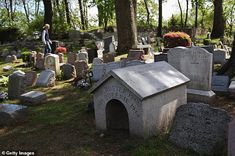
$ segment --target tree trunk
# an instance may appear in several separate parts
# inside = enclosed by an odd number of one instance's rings
[[[119,54],[127,53],[131,48],[136,48],[137,44],[137,34],[136,21],[135,16],[136,18],[135,11],[133,0],[116,0],[115,2],[116,20],[117,27],[118,41],[118,46],[117,50]]]
[[[233,46],[232,44],[233,48],[232,46],[232,51],[231,55],[229,59],[221,68],[218,72],[219,75],[222,75],[226,73],[227,71],[231,69],[235,69],[235,36],[234,34]]]
[[[214,14],[213,27],[212,31],[211,38],[219,38],[224,36],[224,23],[223,12],[223,8],[222,3],[223,5],[223,0],[214,0]]]
[[[64,0],[65,9],[66,13],[67,24],[70,26],[71,26],[70,18],[70,14],[68,4],[68,0]]]
[[[179,0],[178,1],[178,3],[180,11],[181,23],[181,27],[183,27],[183,14],[181,5]]]
[[[195,0],[195,28],[199,27],[198,26],[198,0]]]
[[[150,12],[148,7],[147,0],[144,0],[144,2],[147,14],[147,23],[149,27],[150,25]]]
[[[188,14],[188,10],[189,0],[186,0],[186,14],[185,18],[184,27],[187,27]]]
[[[25,14],[28,24],[29,24],[30,20],[29,19],[29,13],[27,9],[25,0],[22,0],[23,6],[24,6]]]
[[[52,5],[51,0],[43,0],[44,6],[44,24],[49,24],[50,26],[49,33],[53,32],[52,31],[52,16],[53,18]]]
[[[82,0],[78,0],[79,4],[80,15],[81,21],[81,29],[85,30],[85,25],[84,16],[83,9]]]
[[[157,33],[157,37],[162,37],[162,0],[158,0],[159,4],[159,11],[158,24]]]

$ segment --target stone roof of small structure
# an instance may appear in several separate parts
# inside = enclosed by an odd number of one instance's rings
[[[98,88],[110,78],[113,78],[126,87],[132,92],[136,95],[142,100],[146,98],[169,89],[186,83],[189,82],[189,79],[165,61],[160,61],[162,62],[157,62],[148,64],[133,66],[117,69],[115,69],[111,71],[93,86],[91,92],[95,92],[97,88]]]

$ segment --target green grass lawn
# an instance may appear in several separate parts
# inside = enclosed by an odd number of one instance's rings
[[[178,148],[167,141],[167,136],[157,136],[146,139],[130,136],[127,133],[114,131],[107,131],[105,132],[96,130],[95,123],[94,113],[90,112],[87,112],[87,105],[92,99],[92,95],[87,91],[83,91],[73,87],[69,81],[57,81],[55,87],[49,88],[28,87],[27,90],[37,90],[45,92],[48,97],[48,101],[38,106],[28,107],[28,119],[25,123],[20,123],[14,126],[0,128],[0,150],[13,150],[36,151],[38,156],[50,156],[59,155],[63,156],[92,155],[103,155],[107,156],[114,155],[155,156],[192,156],[198,154]],[[3,66],[7,65],[1,59],[0,66],[0,75],[7,75],[12,72],[3,73],[2,70]],[[12,101],[10,100],[3,103],[11,103],[24,104],[17,100]],[[26,71],[32,69],[28,68],[20,67],[21,70]],[[17,68],[21,63],[16,64],[9,64]],[[6,86],[0,89],[6,90]]]

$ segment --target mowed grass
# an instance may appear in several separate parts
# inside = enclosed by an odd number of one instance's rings
[[[157,136],[146,139],[130,136],[126,132],[114,131],[104,131],[96,130],[94,112],[87,112],[87,104],[92,101],[93,98],[89,91],[80,90],[71,85],[71,82],[67,81],[57,81],[55,86],[50,88],[28,87],[27,91],[34,90],[42,91],[47,94],[48,98],[47,102],[37,106],[28,107],[28,120],[13,126],[5,127],[0,128],[0,150],[14,150],[34,151],[41,156],[81,156],[85,156],[102,155],[106,156],[115,155],[121,155],[125,156],[129,155],[140,156],[196,156],[197,154],[177,147],[168,142],[167,136]],[[10,103],[23,104],[18,100],[10,100],[3,103]],[[0,74],[7,74],[2,72],[2,67],[7,64],[0,62],[1,69],[0,70]],[[29,68],[21,68],[21,70],[32,70]]]

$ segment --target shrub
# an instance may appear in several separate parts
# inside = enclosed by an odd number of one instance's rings
[[[173,48],[178,46],[182,46],[186,47],[191,46],[191,39],[189,35],[183,32],[170,32],[168,33],[163,36],[164,42],[164,46],[167,48]]]
[[[10,27],[6,28],[0,28],[0,40],[2,43],[7,42],[12,42],[17,40],[21,38],[22,36],[22,35],[19,29],[14,27]]]
[[[29,62],[31,62],[31,58],[32,54],[30,51],[25,51],[21,53],[21,55],[23,62],[31,63]]]

